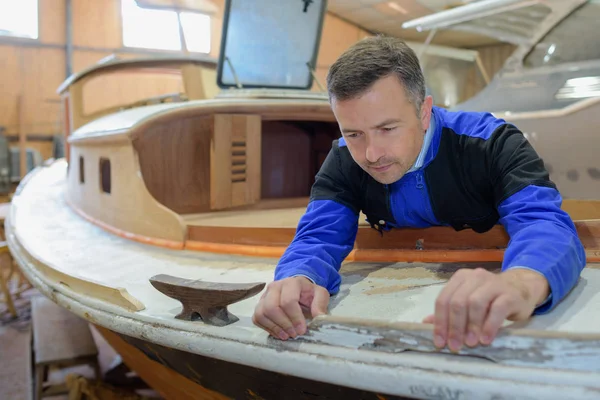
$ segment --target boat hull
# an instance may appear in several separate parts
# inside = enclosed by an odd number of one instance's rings
[[[393,396],[314,381],[246,366],[186,352],[110,331],[97,325],[100,332],[107,341],[122,357],[126,365],[133,370],[152,387],[167,399],[274,399],[278,398],[289,399],[371,399],[375,400],[392,399],[409,399],[405,397]]]

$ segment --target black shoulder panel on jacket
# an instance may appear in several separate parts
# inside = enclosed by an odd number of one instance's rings
[[[508,197],[529,185],[555,187],[548,174],[541,159],[520,131],[512,125],[504,124],[497,128],[488,139],[458,134],[448,128],[443,128],[437,156],[426,169],[425,174],[435,215],[440,222],[448,223],[456,229],[472,228],[479,232],[487,231],[497,223],[499,218],[497,207]]]

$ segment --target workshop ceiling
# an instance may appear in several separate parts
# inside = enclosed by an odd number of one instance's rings
[[[401,25],[406,21],[472,2],[468,0],[399,0],[393,1],[371,0],[328,0],[328,10],[332,13],[369,31],[399,37],[408,40],[422,42],[426,40],[428,32],[419,32],[415,29],[403,29]],[[468,48],[499,43],[496,39],[471,33],[448,30],[437,31],[432,43],[449,46]]]

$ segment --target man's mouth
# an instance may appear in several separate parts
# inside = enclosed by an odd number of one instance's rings
[[[372,169],[377,172],[384,172],[388,170],[392,165],[393,164],[389,164],[384,166],[380,166],[374,167],[376,166],[369,167]]]

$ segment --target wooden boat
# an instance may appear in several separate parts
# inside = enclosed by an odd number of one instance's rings
[[[342,267],[342,291],[331,299],[328,315],[311,320],[307,335],[283,343],[252,324],[251,316],[265,284],[272,281],[277,260],[293,236],[306,203],[311,181],[338,130],[325,96],[296,90],[234,90],[215,98],[137,106],[102,115],[75,128],[68,137],[69,159],[51,162],[29,174],[19,187],[6,222],[7,242],[16,261],[32,284],[55,302],[93,323],[133,370],[166,398],[249,399],[361,398],[368,399],[422,398],[461,399],[594,399],[600,391],[600,323],[596,317],[600,296],[600,202],[570,200],[562,205],[575,220],[589,260],[578,285],[552,313],[517,324],[508,324],[491,346],[461,349],[460,355],[434,349],[431,326],[419,322],[433,310],[435,298],[454,271],[467,266],[498,270],[509,237],[499,225],[485,234],[441,228],[399,230],[383,236],[366,225],[360,226],[356,246]],[[80,108],[76,95],[86,74],[62,87],[74,111]],[[178,300],[173,289],[185,294]]]

